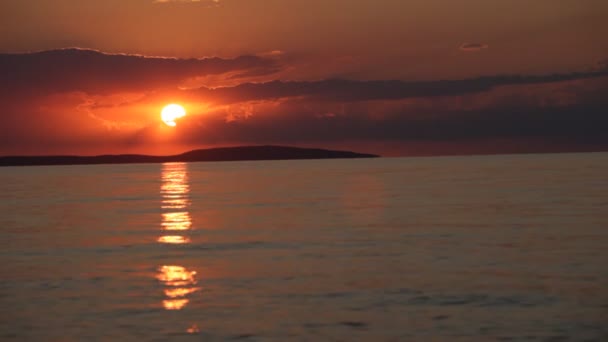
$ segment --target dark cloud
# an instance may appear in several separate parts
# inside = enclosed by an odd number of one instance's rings
[[[601,60],[596,63],[596,67],[593,69],[603,71],[608,71],[608,59],[603,59],[605,60]]]
[[[488,47],[488,45],[487,44],[477,43],[464,43],[458,48],[462,51],[469,52],[474,52],[479,51],[483,49],[487,49]]]
[[[18,54],[0,54],[0,88],[4,93],[20,91],[49,93],[50,92],[81,91],[91,93],[109,93],[119,91],[141,91],[157,88],[176,88],[178,84],[188,78],[236,72],[260,75],[275,73],[278,69],[277,61],[254,56],[243,56],[232,59],[213,58],[195,59],[179,59],[120,54],[106,54],[94,50],[80,49],[61,49],[34,53]]]
[[[395,80],[379,81],[327,80],[309,82],[289,82],[275,81],[264,83],[247,83],[236,86],[212,89],[204,88],[188,91],[190,95],[199,97],[203,100],[230,103],[249,101],[267,100],[294,97],[302,97],[324,101],[341,101],[345,102],[379,100],[395,100],[399,99],[463,95],[487,91],[499,86],[538,84],[597,78],[598,77],[608,76],[608,71],[593,71],[589,72],[535,76],[505,76],[483,77],[471,79],[412,82],[399,81]]]
[[[0,87],[2,124],[0,128],[0,154],[19,153],[25,149],[46,151],[51,147],[68,153],[78,146],[87,146],[96,153],[113,153],[127,147],[131,152],[143,151],[160,138],[158,112],[167,92],[190,104],[190,114],[181,120],[170,143],[161,142],[162,146],[201,146],[235,144],[313,144],[321,146],[348,141],[376,143],[385,141],[459,143],[477,144],[493,139],[523,142],[530,141],[557,141],[564,146],[608,146],[608,117],[605,112],[608,107],[608,70],[600,67],[588,72],[546,75],[496,76],[466,79],[410,82],[395,80],[359,81],[352,80],[280,81],[238,84],[244,80],[267,75],[267,79],[281,68],[276,59],[248,56],[231,59],[189,59],[153,58],[131,55],[112,55],[90,50],[70,49],[27,54],[0,54]],[[178,85],[192,78],[229,80],[237,86],[178,90]]]
[[[269,106],[255,109],[236,120],[225,120],[225,116],[220,115],[209,117],[199,123],[191,122],[184,129],[182,139],[192,144],[224,144],[234,142],[261,143],[283,143],[359,141],[437,141],[443,142],[478,141],[490,139],[505,139],[518,140],[537,139],[584,144],[601,144],[608,147],[608,117],[605,110],[608,106],[608,100],[597,97],[592,101],[563,106],[556,105],[546,106],[541,104],[531,105],[524,101],[507,105],[501,103],[485,108],[466,110],[459,108],[443,109],[437,106],[413,111],[404,106],[377,114],[385,102],[353,103],[340,110],[340,106],[323,103],[289,101],[273,108]],[[608,85],[604,84],[602,90],[608,90]]]

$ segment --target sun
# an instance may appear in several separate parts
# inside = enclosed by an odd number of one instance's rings
[[[184,117],[186,113],[185,109],[179,104],[169,104],[164,107],[161,112],[161,120],[167,125],[172,127],[176,127],[176,119]]]

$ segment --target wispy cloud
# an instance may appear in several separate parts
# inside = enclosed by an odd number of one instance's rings
[[[219,4],[220,0],[155,0],[152,2],[157,3],[206,3]]]
[[[270,50],[272,51],[267,51],[256,54],[257,56],[264,57],[277,57],[285,55],[285,51],[279,50]]]
[[[223,103],[234,103],[250,101],[271,100],[290,98],[305,98],[309,100],[328,102],[352,102],[392,100],[400,100],[414,98],[429,98],[475,94],[489,91],[497,87],[542,84],[608,77],[608,71],[592,71],[586,72],[532,76],[500,76],[484,77],[468,79],[408,82],[396,80],[361,81],[336,79],[307,82],[303,81],[275,81],[263,83],[245,83],[232,87],[224,87],[213,89],[203,87],[187,91],[193,95]]]
[[[489,47],[487,44],[479,43],[463,43],[459,48],[459,50],[467,52],[476,52],[481,50],[486,49]]]

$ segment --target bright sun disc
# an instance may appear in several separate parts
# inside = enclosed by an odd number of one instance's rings
[[[162,109],[161,114],[161,119],[166,125],[174,127],[176,124],[175,120],[183,117],[186,115],[186,111],[181,105],[175,104],[169,104]]]

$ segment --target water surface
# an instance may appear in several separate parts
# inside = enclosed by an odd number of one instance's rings
[[[301,340],[368,341],[521,340],[607,340],[608,334],[608,153],[378,159],[28,167],[0,168],[0,276],[0,339],[77,341],[86,340]]]

